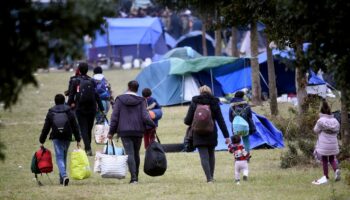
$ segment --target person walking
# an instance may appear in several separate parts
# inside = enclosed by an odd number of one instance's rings
[[[138,179],[140,160],[140,149],[143,135],[146,129],[146,125],[150,125],[154,129],[155,125],[150,116],[146,108],[146,100],[142,97],[138,96],[137,93],[139,86],[137,81],[133,80],[128,83],[128,91],[124,94],[117,96],[117,97],[113,106],[113,110],[110,122],[110,128],[108,136],[109,139],[112,139],[115,132],[121,139],[125,152],[128,156],[128,164],[129,170],[131,177],[130,184],[138,184]]]
[[[337,135],[340,129],[340,125],[336,118],[331,114],[331,110],[326,100],[323,100],[319,116],[320,116],[313,130],[318,136],[317,144],[315,149],[317,153],[321,155],[322,159],[323,169],[323,176],[319,179],[312,182],[313,184],[318,185],[327,183],[329,178],[328,173],[328,163],[330,163],[334,171],[335,175],[335,181],[339,181],[341,177],[340,176],[340,169],[337,168],[336,156],[339,152],[339,146],[338,142]]]
[[[242,136],[243,143],[246,151],[250,154],[250,146],[249,135],[254,134],[252,133],[256,132],[256,128],[252,118],[252,113],[251,108],[248,103],[244,100],[244,95],[246,94],[242,91],[237,91],[234,96],[235,97],[231,99],[231,106],[229,110],[229,121],[232,123],[238,112],[242,118],[248,123],[249,127],[249,134],[245,136]],[[235,135],[234,131],[233,129],[233,132]]]
[[[43,146],[48,135],[50,133],[49,139],[52,140],[55,151],[56,161],[59,171],[59,181],[61,185],[68,186],[69,180],[66,170],[67,166],[67,158],[68,150],[72,137],[72,132],[77,142],[77,147],[79,148],[81,139],[78,126],[74,115],[71,110],[69,106],[65,105],[65,97],[61,94],[56,94],[54,100],[56,105],[49,109],[45,121],[39,140],[42,146]]]
[[[186,125],[190,126],[193,133],[193,146],[198,149],[202,167],[204,171],[208,183],[213,183],[214,179],[215,161],[215,148],[218,142],[217,139],[217,129],[214,122],[217,122],[222,132],[225,139],[226,139],[225,143],[228,144],[230,143],[229,134],[223,118],[219,104],[220,103],[219,99],[213,96],[211,90],[208,86],[205,85],[199,88],[200,95],[193,97],[187,113],[185,117],[184,122]],[[199,115],[206,116],[210,118],[204,117],[204,121],[208,122],[200,122]],[[207,128],[205,124],[210,124]],[[200,109],[202,113],[199,112]]]
[[[96,124],[104,124],[105,118],[110,108],[110,104],[113,104],[114,99],[112,95],[112,93],[111,86],[105,77],[102,68],[98,66],[94,68],[93,73],[94,73],[93,78],[95,82],[96,86],[96,90],[101,100],[104,110],[103,112],[99,110],[97,111],[96,116]]]
[[[248,172],[249,174],[248,164],[247,160],[249,159],[249,153],[245,150],[243,145],[239,144],[241,143],[241,136],[237,135],[233,135],[235,136],[231,136],[231,139],[232,143],[228,145],[228,151],[233,154],[235,162],[235,167],[234,165],[235,173],[235,181],[238,186],[240,183],[240,174],[242,171],[243,175],[243,180],[246,181],[248,180]]]
[[[142,96],[146,99],[147,105],[147,109],[149,112],[151,117],[157,128],[158,126],[158,122],[161,116],[162,116],[162,112],[161,107],[155,98],[152,97],[152,92],[150,88],[144,88],[142,91]],[[150,127],[146,127],[146,130],[144,134],[144,144],[145,150],[155,139],[156,129]]]
[[[79,70],[81,75],[77,77],[70,88],[68,101],[68,105],[74,110],[77,118],[81,133],[84,143],[84,148],[88,156],[92,156],[93,155],[91,147],[91,133],[94,123],[97,107],[98,105],[99,110],[103,112],[104,110],[102,103],[99,96],[96,91],[96,85],[93,79],[87,75],[88,67],[87,63],[79,63]]]

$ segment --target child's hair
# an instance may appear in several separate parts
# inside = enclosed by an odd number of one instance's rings
[[[151,96],[152,94],[152,93],[151,89],[147,88],[144,88],[142,91],[142,96],[146,98]]]
[[[240,144],[241,140],[241,137],[238,135],[233,135],[232,137],[231,135],[231,140],[233,144]]]
[[[331,114],[331,110],[330,107],[325,99],[323,99],[322,102],[321,108],[320,112],[323,114],[327,114],[330,115]]]
[[[206,85],[204,85],[200,87],[199,90],[199,91],[201,95],[206,94],[207,94],[211,95],[212,93],[212,92],[211,88]]]
[[[65,103],[65,99],[64,95],[60,94],[56,94],[54,100],[56,105],[64,104]]]

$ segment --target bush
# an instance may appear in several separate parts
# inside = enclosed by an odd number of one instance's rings
[[[281,158],[281,168],[285,169],[288,168],[292,167],[297,165],[299,156],[298,153],[296,146],[292,144],[288,144],[288,151],[284,153],[282,153]]]
[[[346,160],[347,161],[343,161],[340,166],[341,168],[345,173],[343,173],[344,175],[344,179],[346,183],[346,184],[350,185],[350,161]]]

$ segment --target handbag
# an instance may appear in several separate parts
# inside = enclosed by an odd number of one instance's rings
[[[83,179],[90,177],[91,173],[89,161],[87,156],[85,152],[81,149],[74,149],[72,153],[71,152],[70,169],[71,177],[74,179],[80,180]]]
[[[106,154],[101,154],[99,155],[100,165],[100,169],[101,177],[104,178],[112,178],[123,179],[126,177],[127,169],[127,164],[128,156],[124,155],[124,151],[121,147],[120,149],[122,149],[122,152],[117,150],[116,149],[112,140],[108,140],[104,151],[105,153]],[[108,153],[111,152],[111,154]]]
[[[113,141],[114,140],[107,140],[107,141],[106,145],[105,145],[103,150],[104,154],[113,155],[124,155],[125,153],[124,154],[124,149],[120,147],[117,147]],[[118,144],[118,139],[117,142]]]
[[[153,141],[147,148],[145,154],[144,167],[144,171],[147,175],[152,176],[162,176],[165,172],[167,168],[167,161],[165,152],[163,147],[160,143],[159,137],[156,135],[158,142],[157,141]]]
[[[95,127],[95,132],[94,130],[95,136],[95,140],[96,144],[106,144],[108,139],[107,137],[109,130],[109,124],[107,119],[105,119],[104,124],[96,124]]]

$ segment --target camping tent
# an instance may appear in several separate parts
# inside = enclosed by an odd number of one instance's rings
[[[153,94],[152,94],[158,101],[160,105],[172,105],[179,104],[190,101],[193,96],[199,94],[198,87],[205,84],[211,87],[216,96],[223,96],[224,93],[222,84],[215,78],[215,73],[224,72],[217,69],[230,63],[230,66],[241,65],[241,59],[230,57],[220,57],[212,56],[210,57],[199,57],[187,60],[176,57],[172,57],[153,63],[141,71],[136,78],[140,85],[139,93],[144,88],[148,87],[152,90]]]
[[[198,52],[202,54],[203,54],[202,43],[202,32],[200,31],[192,31],[181,37],[177,40],[176,47],[183,47],[188,46],[192,48]],[[213,38],[207,34],[206,35],[206,39],[207,51],[208,55],[215,55],[215,42]]]
[[[140,58],[144,59],[148,57],[152,58],[154,54],[164,54],[168,51],[168,47],[166,45],[164,34],[160,20],[157,18],[106,18],[107,26],[104,34],[97,32],[92,46],[89,50],[89,60],[97,60],[99,53],[115,59],[114,60],[122,61],[123,57],[132,55],[135,58]]]
[[[249,136],[251,149],[263,147],[272,148],[284,148],[283,133],[279,130],[266,118],[264,116],[253,113],[253,120],[255,124],[257,131]],[[223,116],[231,137],[232,131],[231,124],[229,120],[229,112],[230,104],[224,104],[220,106],[221,110]],[[225,144],[225,140],[219,127],[218,128],[218,145],[216,146],[216,150],[227,150],[227,145]]]

